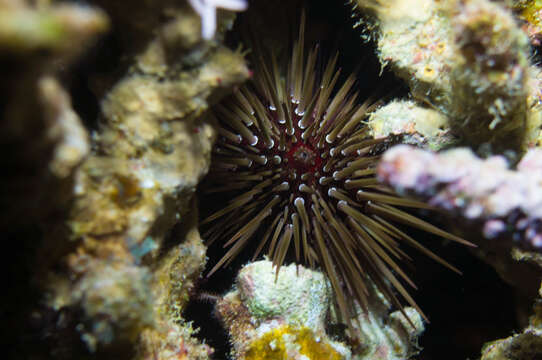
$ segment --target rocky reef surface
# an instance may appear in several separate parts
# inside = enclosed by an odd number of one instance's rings
[[[230,333],[233,346],[232,357],[238,359],[338,359],[378,359],[387,360],[407,358],[417,352],[417,338],[424,330],[423,320],[414,308],[406,308],[405,312],[414,325],[413,327],[400,311],[389,313],[391,306],[374,286],[371,290],[371,307],[366,314],[358,308],[361,315],[356,322],[356,330],[359,336],[359,346],[352,350],[345,344],[332,338],[326,331],[336,322],[331,311],[331,285],[323,274],[294,264],[281,268],[278,275],[272,262],[264,260],[248,264],[239,272],[234,289],[219,299],[216,305],[216,311]]]
[[[11,172],[2,190],[9,190],[3,197],[14,220],[4,219],[9,225],[33,215],[18,208],[32,203],[41,213],[63,199],[63,216],[49,221],[41,214],[34,215],[43,222],[43,240],[38,247],[31,280],[43,295],[39,307],[31,314],[38,326],[51,313],[73,314],[72,337],[89,356],[106,357],[118,352],[138,358],[207,358],[213,350],[191,337],[192,328],[181,320],[180,312],[205,264],[205,250],[197,229],[197,213],[193,196],[197,184],[209,167],[214,128],[200,115],[230,88],[250,75],[241,54],[202,37],[199,15],[186,3],[175,1],[149,4],[145,2],[130,3],[130,11],[109,2],[99,4],[103,10],[74,5],[36,4],[15,1],[0,4],[2,19],[0,42],[17,73],[11,74],[13,85],[4,82],[6,94],[2,135],[15,171]],[[85,44],[107,29],[108,23],[118,27],[119,45],[133,57],[122,75],[110,79],[110,87],[99,100],[100,117],[90,145],[88,133],[71,107],[69,97],[53,76],[83,51]],[[73,350],[59,338],[59,319],[50,331],[56,344],[51,343],[54,358],[74,358]],[[225,14],[216,25],[223,31],[231,22],[232,14]],[[26,198],[51,197],[47,204],[38,203]],[[173,244],[165,244],[168,234],[180,237]],[[174,223],[183,223],[171,233]],[[24,192],[30,187],[39,194]],[[33,349],[13,349],[25,353]],[[9,188],[23,191],[21,196]]]
[[[373,26],[380,30],[377,36],[380,60],[408,83],[415,103],[438,114],[440,133],[447,136],[435,139],[435,131],[430,132],[423,143],[420,139],[420,123],[435,123],[435,115],[411,118],[407,115],[397,115],[392,123],[375,116],[375,136],[383,136],[381,129],[389,123],[396,124],[389,132],[414,134],[416,141],[409,142],[419,147],[400,145],[387,151],[378,166],[379,180],[404,196],[420,199],[441,211],[456,229],[461,229],[463,236],[479,246],[471,251],[491,265],[507,283],[532,302],[541,279],[538,208],[541,204],[542,184],[540,177],[540,99],[539,70],[532,60],[529,43],[538,47],[540,3],[536,1],[498,2],[469,0],[444,2],[424,1],[396,1],[386,5],[363,1],[356,4],[369,10],[374,16]],[[523,333],[503,340],[487,343],[482,352],[482,359],[533,359],[540,356],[540,336],[536,329],[537,306]],[[392,103],[384,106],[375,113],[386,113],[386,108],[398,105]],[[449,149],[436,154],[433,150]],[[484,159],[477,157],[473,150],[478,152]],[[448,142],[450,133],[454,139]]]
[[[6,244],[15,245],[15,251],[4,251],[8,294],[3,300],[4,340],[8,342],[7,359],[210,359],[222,357],[203,334],[208,323],[193,324],[184,312],[189,304],[205,296],[206,241],[200,236],[197,186],[208,172],[217,129],[209,110],[253,74],[244,57],[246,48],[237,47],[238,28],[225,39],[235,22],[236,12],[248,9],[262,39],[269,39],[279,55],[290,46],[278,39],[287,39],[287,28],[273,29],[268,23],[285,24],[298,18],[299,8],[311,6],[303,1],[277,5],[290,16],[275,17],[264,2],[235,0],[88,1],[86,5],[76,2],[0,0],[0,71],[3,75],[0,138],[3,155],[1,230]],[[540,281],[542,277],[542,219],[541,86],[535,48],[540,45],[542,4],[537,0],[390,0],[353,0],[348,4],[328,2],[320,8],[333,8],[342,25],[352,13],[357,31],[347,47],[350,55],[370,41],[369,55],[403,81],[404,96],[386,95],[365,120],[374,139],[392,135],[404,143],[385,152],[378,168],[379,181],[402,196],[416,199],[435,210],[441,224],[479,246],[469,252],[491,266],[526,304],[501,311],[528,311],[534,301],[534,314],[520,326],[502,329],[514,335],[500,340],[491,338],[478,354],[483,360],[536,359],[542,356]],[[226,294],[213,296],[213,317],[222,323],[226,333],[215,332],[232,344],[226,355],[233,359],[427,359],[418,341],[427,324],[414,308],[397,309],[368,281],[368,308],[356,307],[352,334],[338,317],[329,281],[320,271],[291,264],[278,270],[266,259],[234,269]],[[307,28],[306,37],[313,40],[330,32],[326,14]]]
[[[383,65],[391,67],[395,73],[408,83],[411,94],[420,106],[429,107],[440,112],[448,121],[447,127],[468,144],[475,147],[490,143],[496,151],[512,150],[521,152],[538,143],[540,134],[540,91],[538,75],[540,71],[530,60],[529,37],[518,24],[510,4],[481,0],[462,1],[400,0],[383,3],[370,1],[358,0],[354,7],[366,9],[373,14],[372,26],[376,29],[371,35],[377,37],[379,58]]]

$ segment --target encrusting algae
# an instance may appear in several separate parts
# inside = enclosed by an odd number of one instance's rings
[[[530,38],[533,45],[538,46],[541,44],[542,28],[542,1],[538,0],[517,0],[513,2],[513,7],[519,14],[520,18],[525,21],[524,30]]]
[[[303,359],[303,356],[308,359],[315,360],[341,360],[346,359],[332,347],[328,344],[321,342],[309,328],[296,328],[286,325],[271,330],[252,342],[245,356],[245,360],[276,360]]]

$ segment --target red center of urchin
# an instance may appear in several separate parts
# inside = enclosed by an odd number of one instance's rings
[[[286,154],[286,158],[288,159],[288,166],[295,169],[301,174],[306,173],[312,173],[317,172],[321,165],[322,160],[318,153],[310,146],[304,143],[293,144],[293,145]]]

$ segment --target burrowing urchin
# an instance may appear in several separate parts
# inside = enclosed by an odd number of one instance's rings
[[[359,102],[354,86],[357,78],[351,74],[340,86],[336,55],[319,71],[315,70],[319,51],[317,45],[305,54],[303,15],[298,38],[294,44],[290,60],[283,74],[274,56],[267,56],[255,46],[252,53],[254,72],[253,81],[235,91],[233,95],[214,108],[219,136],[213,155],[211,170],[204,186],[206,193],[224,193],[231,197],[227,205],[201,221],[208,228],[203,235],[209,244],[221,239],[228,251],[213,267],[209,275],[228,264],[252,241],[258,241],[253,260],[265,251],[278,270],[288,256],[307,267],[321,267],[330,279],[341,315],[349,325],[355,301],[366,310],[370,286],[366,282],[369,277],[384,295],[398,308],[403,309],[395,290],[425,317],[403,285],[402,281],[415,288],[414,284],[397,263],[411,258],[399,247],[401,243],[408,244],[454,271],[458,270],[413,239],[393,223],[402,223],[460,243],[469,243],[410,214],[399,208],[429,208],[424,203],[399,197],[390,189],[380,184],[376,178],[376,167],[380,154],[398,138],[371,138],[364,119],[375,106],[369,101]]]

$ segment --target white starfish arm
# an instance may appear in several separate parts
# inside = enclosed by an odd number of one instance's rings
[[[216,30],[216,9],[212,7],[206,7],[201,15],[202,31],[202,37],[207,40],[211,39],[214,35]]]

